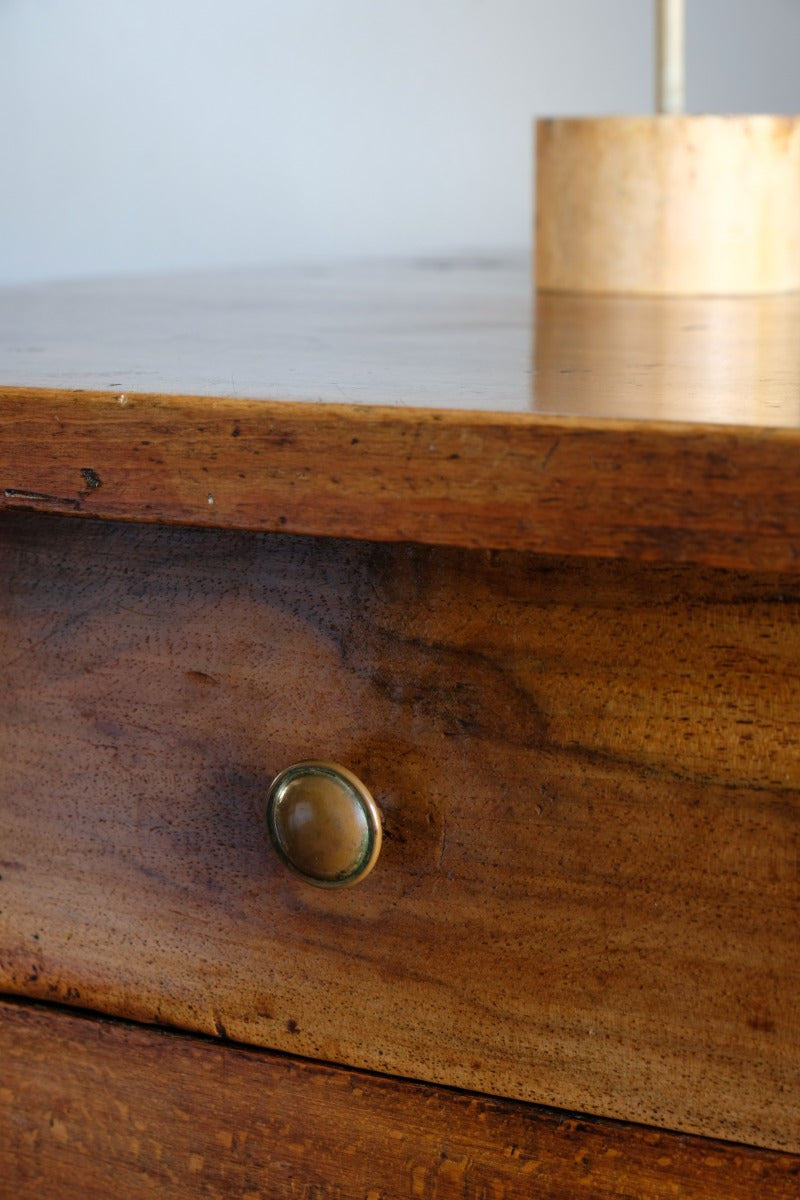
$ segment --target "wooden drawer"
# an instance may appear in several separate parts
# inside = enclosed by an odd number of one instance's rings
[[[797,1193],[800,1159],[773,1151],[757,1150],[478,1097],[139,1027],[0,1002],[0,1129],[0,1174],[5,1192],[17,1200],[121,1195],[130,1200],[157,1195],[165,1200],[195,1200],[199,1196],[243,1196],[251,1200],[302,1195],[354,1200],[412,1196],[427,1200],[489,1195],[504,1200],[570,1200],[578,1194],[600,1200],[717,1196],[730,1200],[777,1200]]]
[[[800,679],[796,655],[800,601],[797,578],[689,567],[93,522],[8,512],[0,525],[3,559],[0,756],[6,767],[0,811],[0,989],[355,1067],[765,1146],[800,1151],[797,1111],[800,971],[797,931]],[[366,780],[383,811],[386,843],[374,873],[355,889],[332,893],[312,889],[287,873],[265,843],[263,805],[270,778],[290,761],[320,756],[340,760]]]

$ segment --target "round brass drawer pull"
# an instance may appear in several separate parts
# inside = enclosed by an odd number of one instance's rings
[[[380,811],[368,790],[354,774],[338,764],[315,760],[297,763],[283,770],[272,782],[267,801],[267,825],[270,838],[279,856],[288,867],[307,882],[320,887],[345,887],[357,883],[370,872],[379,855],[382,838]]]

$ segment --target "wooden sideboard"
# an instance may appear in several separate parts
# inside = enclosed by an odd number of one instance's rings
[[[0,1193],[12,1196],[485,1197],[797,1197],[800,1177],[800,298],[631,300],[531,295],[527,262],[499,259],[446,259],[35,286],[0,291],[0,672]],[[350,890],[317,890],[287,872],[265,837],[264,805],[271,779],[287,764],[314,757],[338,760],[364,780],[381,808],[385,842],[374,872]]]

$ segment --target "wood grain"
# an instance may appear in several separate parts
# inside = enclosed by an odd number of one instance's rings
[[[107,1196],[182,1198],[210,1197],[289,1198],[297,1195],[357,1200],[412,1196],[426,1200],[460,1198],[571,1200],[578,1195],[604,1200],[695,1198],[699,1200],[790,1200],[800,1184],[800,1158],[456,1093],[117,1023],[0,1003],[0,1179],[15,1200],[44,1196],[106,1200]]]
[[[0,988],[379,1071],[778,1148],[800,1149],[800,949],[797,938],[800,762],[798,758],[800,591],[792,578],[585,560],[133,526],[15,514],[2,521],[3,561],[0,738]],[[269,852],[262,807],[271,777],[290,762],[313,757],[342,761],[370,787],[384,814],[385,846],[372,876],[346,893],[319,892],[291,876]]]
[[[800,569],[800,431],[478,414],[183,398],[10,390],[0,394],[0,506],[116,519],[539,552],[796,572]]]

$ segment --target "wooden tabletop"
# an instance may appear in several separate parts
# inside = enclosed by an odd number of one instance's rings
[[[527,257],[502,256],[242,270],[224,273],[67,282],[0,289],[0,505],[112,518],[630,558],[797,571],[800,554],[800,295],[655,299],[532,294]]]
[[[607,418],[718,422],[795,428],[800,423],[800,293],[761,297],[641,298],[532,294],[528,257],[511,256],[284,267],[162,277],[128,277],[0,289],[0,384],[259,399],[368,404],[511,413],[539,413]]]

